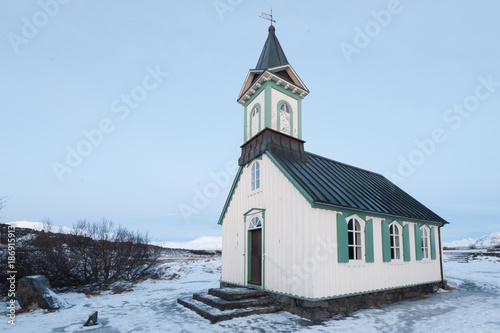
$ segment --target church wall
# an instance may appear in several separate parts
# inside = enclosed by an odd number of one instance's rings
[[[383,262],[381,217],[373,217],[374,262],[365,262],[359,263],[351,262],[338,264],[337,243],[331,243],[332,236],[326,233],[336,234],[333,239],[337,240],[337,229],[332,230],[331,225],[336,225],[338,215],[331,211],[330,218],[319,220],[319,232],[315,235],[319,240],[318,244],[328,244],[321,247],[328,250],[328,260],[320,252],[313,257],[317,264],[315,268],[317,274],[313,274],[313,279],[312,283],[315,287],[313,298],[322,298],[395,288],[434,282],[441,280],[440,259],[441,254],[438,248],[438,242],[436,242],[436,259],[430,260],[415,260],[415,244],[414,223],[404,222],[410,224],[410,246],[411,260],[407,262],[402,261]],[[366,215],[356,214],[361,218],[366,221]],[[342,212],[344,216],[349,216],[353,213]],[[437,234],[436,227],[433,231]]]
[[[307,217],[308,203],[294,191],[293,186],[276,168],[268,157],[264,154],[260,160],[262,185],[260,191],[252,193],[251,188],[251,163],[245,166],[228,208],[222,224],[223,230],[222,265],[222,281],[242,285],[247,285],[246,249],[247,243],[247,227],[244,222],[244,213],[253,208],[265,209],[264,218],[263,238],[264,246],[263,287],[268,290],[283,292],[306,297],[312,297],[313,286],[294,277],[296,272],[300,272],[306,258],[310,257],[309,249],[314,241],[313,236],[307,223],[303,223]]]

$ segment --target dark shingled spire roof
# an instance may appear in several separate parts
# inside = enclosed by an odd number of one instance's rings
[[[269,34],[255,69],[259,69],[263,70],[289,64],[287,59],[281,46],[275,34],[275,27],[271,25],[269,28]]]

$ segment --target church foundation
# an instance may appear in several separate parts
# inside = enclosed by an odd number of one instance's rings
[[[276,294],[268,291],[268,295],[274,299],[275,303],[283,305],[285,310],[291,313],[310,320],[317,320],[368,308],[382,308],[384,304],[389,304],[408,299],[419,297],[423,298],[428,294],[437,292],[441,288],[446,289],[446,282],[438,282],[436,283],[423,284],[414,286],[404,287],[343,297],[313,301],[299,299],[294,297],[280,294]],[[241,287],[231,284],[221,282],[221,287]]]

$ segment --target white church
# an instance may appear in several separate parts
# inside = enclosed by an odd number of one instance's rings
[[[271,25],[268,36],[255,69],[249,71],[237,100],[244,108],[244,139],[239,160],[239,169],[218,222],[222,227],[222,272],[221,285],[225,287],[246,287],[265,291],[289,311],[307,318],[315,319],[412,297],[435,291],[445,285],[441,245],[441,229],[447,222],[380,174],[342,163],[305,150],[302,135],[302,99],[308,95],[309,91],[288,61],[275,33],[275,27]]]

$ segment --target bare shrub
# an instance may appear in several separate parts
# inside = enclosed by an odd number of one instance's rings
[[[122,227],[115,227],[112,221],[104,219],[101,221],[92,223],[85,220],[80,220],[73,226],[73,230],[70,234],[56,233],[49,222],[46,228],[24,243],[19,252],[18,263],[23,275],[41,274],[46,275],[53,287],[59,287],[78,286],[91,284],[103,286],[119,280],[130,281],[153,273],[162,249],[149,244],[148,234],[134,233]]]

